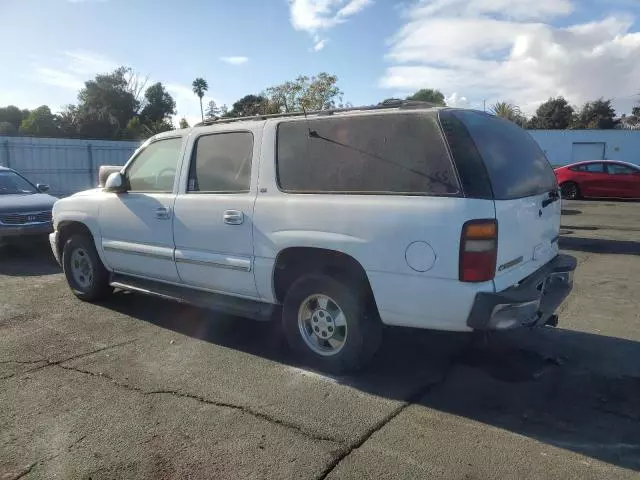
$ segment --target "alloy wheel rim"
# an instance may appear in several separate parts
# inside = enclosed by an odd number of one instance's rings
[[[322,294],[313,294],[306,298],[301,304],[298,314],[298,325],[300,333],[306,345],[317,354],[324,356],[332,356],[340,352],[346,343],[347,335],[347,324],[345,315],[340,306],[329,296]]]
[[[82,248],[77,248],[72,251],[70,263],[71,272],[75,282],[83,289],[87,289],[92,285],[93,279],[93,266],[86,250]]]

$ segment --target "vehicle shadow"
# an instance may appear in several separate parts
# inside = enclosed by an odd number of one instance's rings
[[[560,236],[559,245],[561,249],[573,251],[580,251],[592,253],[637,255],[640,255],[640,242],[623,240],[618,240],[578,237],[572,236]],[[562,232],[565,235],[569,232],[574,233],[571,230]],[[569,228],[577,228],[575,227],[566,227]]]
[[[387,328],[380,350],[370,365],[358,374],[333,377],[334,381],[374,395],[418,404],[475,420],[616,465],[640,471],[640,361],[640,342],[562,329],[545,328],[490,335],[486,337],[467,334],[396,328]],[[214,344],[264,358],[290,366],[303,368],[288,349],[277,322],[258,322],[219,314],[163,300],[150,299],[138,294],[119,293],[103,306],[161,327]]]
[[[54,258],[48,241],[39,241],[20,245],[10,245],[0,246],[0,275],[17,276],[38,276],[56,274],[61,272],[61,269]]]

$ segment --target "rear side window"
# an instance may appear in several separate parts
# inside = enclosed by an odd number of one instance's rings
[[[464,125],[469,133],[486,168],[495,200],[502,200],[526,197],[547,192],[557,187],[555,175],[551,166],[535,140],[524,130],[512,122],[490,115],[479,112],[460,110],[452,112],[453,116],[460,120]]]
[[[460,190],[452,164],[435,118],[429,115],[411,114],[351,116],[353,117],[314,118],[304,121],[283,122],[279,124],[277,136],[277,169],[279,186],[284,191],[302,193],[341,193],[435,195],[457,195]]]
[[[248,132],[229,132],[202,136],[197,139],[193,150],[188,183],[188,192],[237,193],[248,192],[250,187],[250,180],[253,146],[253,135]]]
[[[607,164],[607,170],[609,174],[616,175],[628,175],[632,174],[636,172],[635,170],[627,166],[619,164],[615,164],[609,163],[611,164]]]

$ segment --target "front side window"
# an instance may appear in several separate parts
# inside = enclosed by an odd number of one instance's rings
[[[584,169],[583,171],[591,173],[604,173],[604,167],[602,163],[589,163],[591,164],[587,164],[583,165]]]
[[[253,150],[253,135],[249,132],[229,132],[201,136],[196,141],[191,161],[187,192],[234,193],[248,192],[250,188],[250,179]]]
[[[308,120],[286,121],[279,123],[277,137],[277,170],[279,187],[284,191],[302,193],[343,193],[433,195],[456,195],[460,193],[458,181],[434,115],[414,114],[394,114],[347,116],[340,118],[313,118]]]
[[[172,192],[182,143],[182,138],[169,138],[156,141],[150,144],[137,155],[127,169],[125,173],[130,186],[129,191],[134,192],[161,192],[168,193]]]
[[[37,189],[29,182],[25,178],[12,171],[9,170],[5,171],[0,171],[0,195],[7,194],[32,194],[37,193]]]
[[[639,170],[635,170],[630,167],[624,165],[618,164],[607,164],[607,170],[609,174],[616,175],[629,175],[634,173]]]

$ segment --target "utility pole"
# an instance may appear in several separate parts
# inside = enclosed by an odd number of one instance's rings
[[[483,99],[483,110],[486,114],[486,99]]]

